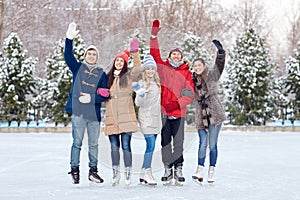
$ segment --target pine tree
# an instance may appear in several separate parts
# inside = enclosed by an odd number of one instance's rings
[[[268,51],[264,40],[258,36],[252,28],[248,28],[242,37],[238,38],[234,46],[229,54],[230,58],[227,68],[228,78],[225,82],[225,87],[227,91],[228,105],[229,112],[234,124],[245,125],[259,125],[265,123],[270,117],[270,90],[269,86],[271,65]]]
[[[1,57],[1,85],[0,98],[2,102],[1,108],[2,110],[0,118],[10,121],[11,120],[19,120],[17,121],[25,120],[28,110],[28,106],[30,102],[29,97],[33,94],[34,84],[33,73],[37,62],[37,58],[27,57],[27,50],[22,50],[23,46],[22,42],[16,33],[12,32],[4,41],[3,47],[3,51]]]
[[[68,67],[65,62],[63,53],[64,51],[65,39],[60,39],[56,44],[53,50],[53,53],[48,56],[46,61],[47,69],[47,77],[48,83],[47,81],[48,92],[45,98],[47,100],[46,105],[47,114],[50,120],[54,121],[56,123],[63,123],[66,125],[72,120],[67,114],[64,109],[66,103],[68,98],[71,87],[72,81],[72,75]],[[86,45],[85,45],[83,40],[79,34],[73,41],[73,52],[78,61],[83,61],[83,58]]]
[[[291,56],[285,61],[287,73],[286,83],[286,87],[290,97],[293,97],[289,99],[293,114],[296,119],[300,119],[300,40],[297,45],[297,47],[294,51],[294,55]]]
[[[196,58],[201,58],[205,61],[207,66],[210,67],[212,63],[212,57],[213,57],[203,45],[203,40],[198,36],[191,33],[185,33],[183,41],[178,45],[181,46],[183,49],[185,59],[186,58],[190,61],[192,61]],[[190,67],[192,71],[192,66],[190,66]]]

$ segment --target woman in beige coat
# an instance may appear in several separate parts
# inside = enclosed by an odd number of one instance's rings
[[[111,153],[113,172],[112,186],[118,184],[120,179],[120,138],[121,141],[124,159],[125,171],[125,185],[131,185],[131,173],[132,161],[131,144],[130,146],[132,132],[137,132],[138,129],[136,116],[132,96],[132,82],[138,79],[138,77],[141,71],[141,65],[140,56],[138,51],[139,43],[138,39],[134,38],[130,43],[131,55],[133,59],[133,68],[128,68],[128,59],[130,55],[130,52],[126,50],[117,55],[114,59],[113,67],[112,68],[107,75],[108,77],[108,87],[110,90],[110,98],[107,103],[106,112],[106,123],[105,134],[108,135],[111,145]]]

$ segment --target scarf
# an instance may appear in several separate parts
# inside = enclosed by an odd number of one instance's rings
[[[181,66],[184,62],[185,61],[182,61],[176,62],[172,60],[169,58],[168,59],[168,60],[172,67],[173,68],[175,69]]]

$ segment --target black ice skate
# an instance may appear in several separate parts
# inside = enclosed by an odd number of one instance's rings
[[[102,183],[105,181],[96,173],[98,172],[97,167],[90,167],[89,174],[89,181],[96,183]]]
[[[174,176],[176,186],[177,185],[181,185],[179,186],[183,185],[184,181],[185,183],[185,178],[183,177],[182,170],[182,166],[180,165],[176,167],[174,171]]]
[[[71,167],[71,172],[68,172],[68,174],[71,174],[73,184],[79,184],[80,178],[79,171],[79,167]]]
[[[167,165],[165,165],[165,173],[161,179],[161,180],[163,183],[163,185],[167,185],[171,184],[173,177],[173,169],[171,168]]]

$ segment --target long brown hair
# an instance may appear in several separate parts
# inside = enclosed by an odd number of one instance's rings
[[[127,87],[128,83],[128,82],[127,78],[128,79],[127,75],[128,69],[126,62],[125,61],[122,69],[119,75],[120,79],[119,86],[123,88]],[[111,87],[115,78],[114,73],[115,69],[116,71],[115,64],[115,60],[111,69],[108,73],[107,75],[108,79],[107,82],[108,88],[112,88]]]

